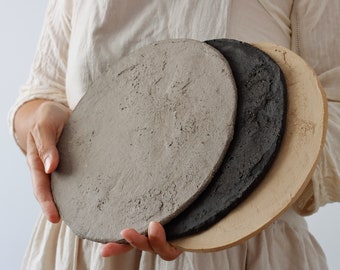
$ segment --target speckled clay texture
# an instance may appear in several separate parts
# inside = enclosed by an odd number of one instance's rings
[[[52,189],[55,201],[62,217],[74,232],[81,237],[101,242],[121,241],[120,230],[131,227],[142,233],[146,233],[148,222],[155,220],[166,223],[188,206],[207,185],[220,164],[232,138],[237,102],[237,95],[232,74],[225,58],[216,50],[207,44],[192,40],[169,40],[152,44],[129,55],[107,70],[92,86],[77,106],[65,128],[58,145],[60,153],[60,164],[57,170],[52,176]]]

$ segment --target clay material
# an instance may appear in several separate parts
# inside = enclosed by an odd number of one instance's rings
[[[284,77],[278,65],[268,56],[258,49],[248,44],[234,40],[221,39],[217,40],[207,41],[208,44],[218,49],[227,59],[232,69],[238,91],[238,105],[234,137],[223,163],[211,183],[192,205],[171,222],[165,226],[168,239],[173,239],[201,231],[208,228],[226,215],[246,198],[262,180],[273,162],[280,145],[284,130],[286,113],[286,87]]]
[[[60,163],[56,172],[52,174],[52,189],[54,198],[63,220],[80,237],[100,242],[121,241],[120,230],[131,227],[142,233],[146,233],[148,222],[155,220],[166,223],[188,206],[207,185],[220,164],[232,138],[237,101],[235,85],[228,63],[220,53],[209,45],[194,40],[171,40],[152,44],[126,57],[110,68],[89,89],[72,114],[59,141]]]

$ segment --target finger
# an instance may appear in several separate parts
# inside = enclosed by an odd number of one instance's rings
[[[149,241],[147,237],[138,233],[136,230],[132,229],[126,229],[121,232],[122,237],[131,245],[131,246],[144,251],[153,252],[153,250],[149,243]]]
[[[163,259],[168,261],[176,259],[183,251],[173,246],[169,243],[166,240],[166,235],[163,227],[160,223],[156,222],[152,222],[149,224],[148,231],[148,236],[149,242],[151,246],[155,253],[159,254],[159,256]]]
[[[132,249],[133,249],[133,247],[127,244],[108,243],[108,244],[103,245],[101,250],[101,254],[103,257],[107,257],[124,254]]]
[[[59,222],[60,218],[57,208],[53,200],[53,197],[51,192],[50,181],[50,177],[44,171],[44,166],[41,160],[39,155],[33,138],[29,133],[27,143],[27,153],[26,157],[28,165],[30,169],[32,181],[33,191],[35,196],[37,200],[40,205],[43,212],[46,217],[50,222],[55,223]]]
[[[36,125],[32,130],[32,136],[33,136],[37,151],[40,158],[43,163],[45,173],[49,174],[55,170],[58,164],[59,160],[59,155],[56,147],[57,139],[57,134],[49,125],[42,123]]]

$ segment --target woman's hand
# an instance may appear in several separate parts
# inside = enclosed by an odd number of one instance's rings
[[[30,169],[34,194],[41,207],[44,214],[48,220],[54,223],[59,222],[60,217],[52,196],[50,182],[50,175],[56,168],[59,162],[59,156],[56,145],[64,126],[70,115],[71,110],[59,103],[51,101],[41,100],[34,100],[23,105],[18,111],[15,118],[15,130],[17,139],[20,146],[26,154],[27,163]]]
[[[165,232],[162,225],[157,222],[150,222],[148,229],[148,236],[143,236],[133,229],[126,229],[121,232],[122,237],[130,244],[123,244],[109,243],[104,245],[102,249],[102,256],[105,257],[122,254],[125,253],[134,248],[158,254],[162,259],[167,260],[173,260],[177,258],[183,251],[173,246],[166,241],[166,237]]]

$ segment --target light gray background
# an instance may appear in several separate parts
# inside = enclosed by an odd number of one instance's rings
[[[0,194],[0,270],[14,270],[20,268],[22,258],[29,240],[33,228],[40,211],[32,192],[31,181],[24,157],[9,134],[6,119],[9,108],[16,98],[20,85],[25,82],[33,57],[40,32],[47,1],[41,0],[0,0],[0,26],[1,30],[0,57],[1,90],[0,103],[0,145],[1,149],[0,156],[0,166],[2,172]],[[315,216],[307,218],[310,229],[323,248],[327,256],[331,270],[340,270],[340,204],[332,204],[322,208]]]

